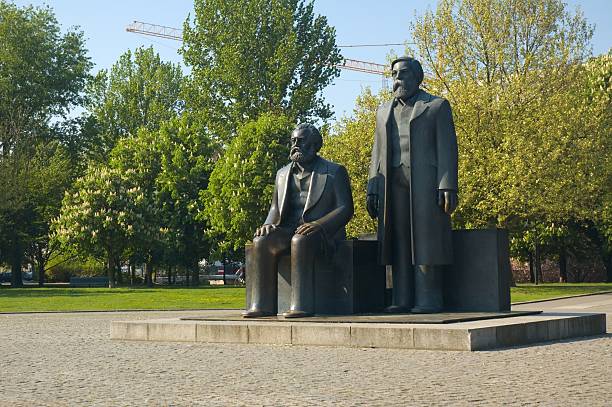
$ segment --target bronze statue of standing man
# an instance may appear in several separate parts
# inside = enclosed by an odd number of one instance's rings
[[[439,312],[444,308],[442,295],[444,266],[452,263],[452,248],[450,215],[457,206],[457,163],[458,157],[456,137],[450,105],[446,99],[434,96],[419,88],[424,76],[421,64],[411,57],[400,57],[391,63],[393,81],[394,99],[381,105],[377,111],[375,136],[367,189],[367,210],[372,218],[378,218],[379,260],[381,264],[392,265],[393,288],[392,293],[392,304],[385,311],[395,313],[406,312],[421,313]]]

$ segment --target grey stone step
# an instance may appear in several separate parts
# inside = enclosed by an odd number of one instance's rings
[[[260,344],[395,348],[408,349],[473,351],[532,344],[543,342],[599,335],[606,333],[606,315],[597,313],[543,313],[532,315],[445,324],[383,323],[337,323],[241,320],[182,320],[178,318],[140,321],[111,322],[111,339],[122,340],[191,342]]]

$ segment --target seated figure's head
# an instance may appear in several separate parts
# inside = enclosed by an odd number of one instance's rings
[[[423,69],[419,61],[409,56],[404,56],[394,60],[391,64],[394,96],[399,99],[406,100],[418,92],[419,86],[423,82],[424,75]]]
[[[313,160],[322,146],[323,141],[319,130],[313,125],[309,123],[302,123],[295,128],[291,135],[290,160],[299,163],[307,163]]]

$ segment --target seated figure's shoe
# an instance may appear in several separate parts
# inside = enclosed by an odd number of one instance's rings
[[[431,314],[438,313],[442,312],[442,308],[428,307],[424,307],[416,306],[411,309],[411,313],[418,314]]]
[[[241,314],[243,318],[256,318],[270,316],[276,315],[274,313],[270,312],[268,312],[256,309],[250,309]]]
[[[403,313],[409,313],[410,311],[407,307],[395,305],[390,305],[383,310],[383,312],[388,313],[394,314]]]
[[[313,316],[313,313],[311,313],[299,310],[290,310],[282,314],[284,318],[297,318],[308,317]]]

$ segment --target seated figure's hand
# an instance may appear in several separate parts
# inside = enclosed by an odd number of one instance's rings
[[[257,237],[262,236],[266,236],[271,233],[276,229],[276,225],[271,224],[267,224],[262,226],[256,230],[254,236]]]
[[[376,195],[370,194],[367,196],[366,207],[367,211],[371,218],[373,219],[377,218],[378,214],[378,196]]]
[[[305,223],[301,225],[297,228],[295,232],[296,234],[305,235],[309,235],[317,232],[323,228],[318,223],[312,222],[310,223]]]

